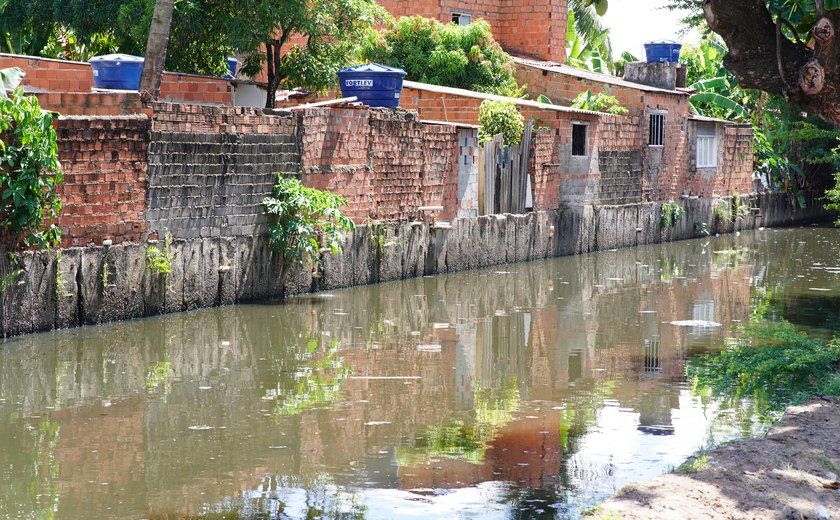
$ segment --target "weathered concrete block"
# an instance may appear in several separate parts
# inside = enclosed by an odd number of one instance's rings
[[[218,301],[220,305],[230,305],[236,302],[236,283],[238,276],[235,270],[238,268],[236,261],[236,249],[234,239],[220,239],[218,242],[220,271],[219,278]]]
[[[234,264],[233,273],[236,279],[235,292],[236,296],[235,301],[240,302],[252,301],[253,297],[253,281],[254,273],[253,258],[254,254],[253,247],[253,238],[248,236],[237,237],[233,240],[234,254]]]
[[[77,248],[62,249],[61,261],[57,263],[58,272],[56,280],[61,280],[60,286],[64,289],[57,292],[55,326],[57,328],[65,328],[80,325],[79,306],[79,292],[80,268],[82,257],[82,250]]]

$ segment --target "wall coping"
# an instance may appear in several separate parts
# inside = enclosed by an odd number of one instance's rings
[[[404,81],[403,86],[417,90],[443,94],[447,94],[459,97],[464,97],[485,100],[493,100],[498,101],[511,102],[519,106],[526,106],[546,110],[558,112],[597,116],[610,115],[605,113],[579,109],[563,106],[522,99],[477,92],[469,90],[415,82],[411,81]]]

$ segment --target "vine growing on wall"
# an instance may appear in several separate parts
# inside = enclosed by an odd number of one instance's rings
[[[61,209],[61,202],[57,193],[57,188],[63,179],[58,157],[56,133],[53,127],[54,113],[41,110],[36,96],[25,96],[21,87],[13,89],[10,96],[6,90],[23,77],[22,70],[12,74],[15,69],[4,69],[0,75],[0,234],[3,246],[10,248],[24,246],[41,248],[58,245],[61,237],[60,229],[53,224],[45,228],[46,222],[57,217]]]
[[[681,220],[685,211],[682,206],[674,202],[666,202],[662,204],[660,212],[660,228],[665,229],[674,226]]]

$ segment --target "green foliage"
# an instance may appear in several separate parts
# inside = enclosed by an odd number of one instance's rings
[[[304,362],[298,366],[295,375],[294,387],[277,393],[283,398],[278,401],[274,411],[275,418],[279,420],[283,417],[298,415],[307,410],[326,406],[340,399],[343,395],[342,388],[344,381],[352,375],[352,369],[346,365],[343,358],[338,355],[339,344],[333,340],[326,349],[324,355],[319,357],[317,353],[319,345],[317,339],[310,339],[307,343],[307,351]]]
[[[706,454],[703,453],[692,457],[676,469],[676,473],[689,474],[697,473],[700,471],[708,467],[708,462]]]
[[[684,208],[679,204],[675,202],[666,202],[661,205],[660,212],[660,228],[665,229],[674,226],[681,220],[685,212]]]
[[[714,208],[714,216],[720,221],[727,224],[732,224],[743,219],[749,214],[749,207],[744,204],[740,195],[735,194],[731,197],[718,200]]]
[[[367,219],[365,223],[369,230],[371,243],[373,250],[377,258],[381,259],[384,254],[388,235],[388,228],[385,222],[380,220]]]
[[[278,173],[278,179],[273,189],[272,195],[263,199],[263,205],[269,220],[269,231],[271,248],[280,255],[285,274],[287,267],[295,264],[300,265],[321,261],[319,253],[321,240],[334,256],[341,253],[344,240],[342,232],[353,230],[356,226],[339,208],[348,202],[343,198],[325,191],[304,187],[300,181],[292,177],[286,177]]]
[[[497,134],[502,134],[506,146],[520,145],[525,126],[524,118],[513,102],[490,100],[484,100],[479,108],[479,123],[481,127],[479,131],[479,142],[483,144],[491,140]]]
[[[752,124],[755,132],[754,148],[756,173],[771,190],[787,192],[800,207],[804,206],[803,189],[823,189],[835,172],[840,171],[840,154],[837,150],[839,134],[836,129],[790,105],[780,96],[770,95],[754,90],[741,88],[731,73],[724,67],[723,62],[727,49],[718,36],[710,35],[697,45],[684,47],[681,58],[687,64],[688,82],[697,93],[692,95],[691,102],[695,111],[704,116],[727,119],[739,119]]]
[[[835,186],[826,192],[826,198],[829,202],[824,206],[828,209],[836,212],[840,212],[840,173],[835,175]],[[840,226],[840,217],[835,222],[836,226]]]
[[[348,64],[357,51],[359,45],[376,26],[387,18],[385,11],[373,0],[288,0],[281,2],[274,0],[243,0],[230,10],[229,31],[230,44],[243,58],[242,74],[253,76],[265,70],[268,77],[269,89],[268,106],[273,107],[273,92],[279,85],[288,88],[299,87],[320,91],[337,84],[336,72]],[[280,51],[291,42],[292,36],[299,36],[302,43],[296,43],[284,53]]]
[[[621,106],[617,98],[608,94],[604,91],[594,95],[590,89],[578,95],[573,101],[571,106],[578,109],[609,113],[613,115],[624,115],[629,114],[629,110]]]
[[[147,389],[149,390],[153,390],[163,385],[166,393],[168,393],[171,387],[172,379],[174,375],[174,369],[172,363],[168,361],[160,361],[149,366],[145,380]]]
[[[609,30],[602,25],[599,19],[600,13],[591,0],[570,0],[569,5],[566,52],[568,65],[605,74],[615,74],[615,68],[612,57],[612,49],[609,37]],[[605,12],[606,1],[603,4]]]
[[[442,23],[436,20],[417,16],[402,18],[379,33],[373,34],[363,42],[360,53],[361,59],[401,68],[406,71],[406,79],[415,81],[513,97],[521,97],[524,91],[516,83],[512,58],[495,42],[487,21],[478,20],[466,26]]]
[[[61,249],[56,250],[54,269],[54,278],[55,294],[56,300],[61,300],[70,296],[70,294],[67,290],[65,281],[61,273],[61,265],[63,258],[63,253]]]
[[[710,234],[707,223],[703,221],[699,220],[695,220],[695,233],[698,235],[709,236]]]
[[[146,250],[146,267],[155,274],[165,277],[172,273],[172,262],[174,259],[174,254],[171,248],[173,238],[171,234],[167,232],[165,236],[164,241],[161,247],[154,245],[149,245]]]
[[[19,87],[9,96],[0,96],[0,230],[3,234],[5,245],[12,247],[22,244],[28,246],[47,247],[59,244],[61,232],[55,225],[42,229],[46,221],[57,217],[61,209],[61,202],[56,191],[63,178],[59,162],[56,135],[53,125],[54,113],[41,110],[36,96],[25,96]]]
[[[693,380],[696,388],[710,390],[714,396],[731,396],[735,398],[751,398],[765,411],[780,410],[789,405],[802,402],[814,393],[837,394],[840,389],[840,380],[837,370],[840,359],[840,342],[836,339],[830,342],[813,339],[786,322],[760,322],[746,328],[742,338],[736,340],[719,353],[703,356],[689,360],[686,370],[688,377]]]
[[[21,83],[25,74],[23,70],[17,67],[12,67],[10,68],[0,69],[0,98],[8,98],[8,92],[17,88]]]

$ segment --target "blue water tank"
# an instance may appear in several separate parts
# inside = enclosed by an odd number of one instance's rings
[[[229,68],[229,74],[226,78],[234,78],[238,69],[238,65],[241,63],[234,57],[227,57],[227,61]]]
[[[145,58],[123,54],[111,54],[91,58],[89,62],[93,71],[95,88],[128,90],[139,91],[140,78]]]
[[[398,107],[404,78],[406,74],[404,70],[377,64],[367,64],[338,70],[339,82],[343,97],[349,97],[356,96],[358,100],[371,107],[388,107],[393,108]]]
[[[648,63],[661,62],[678,62],[682,45],[681,43],[670,40],[658,40],[646,42],[644,46]]]

